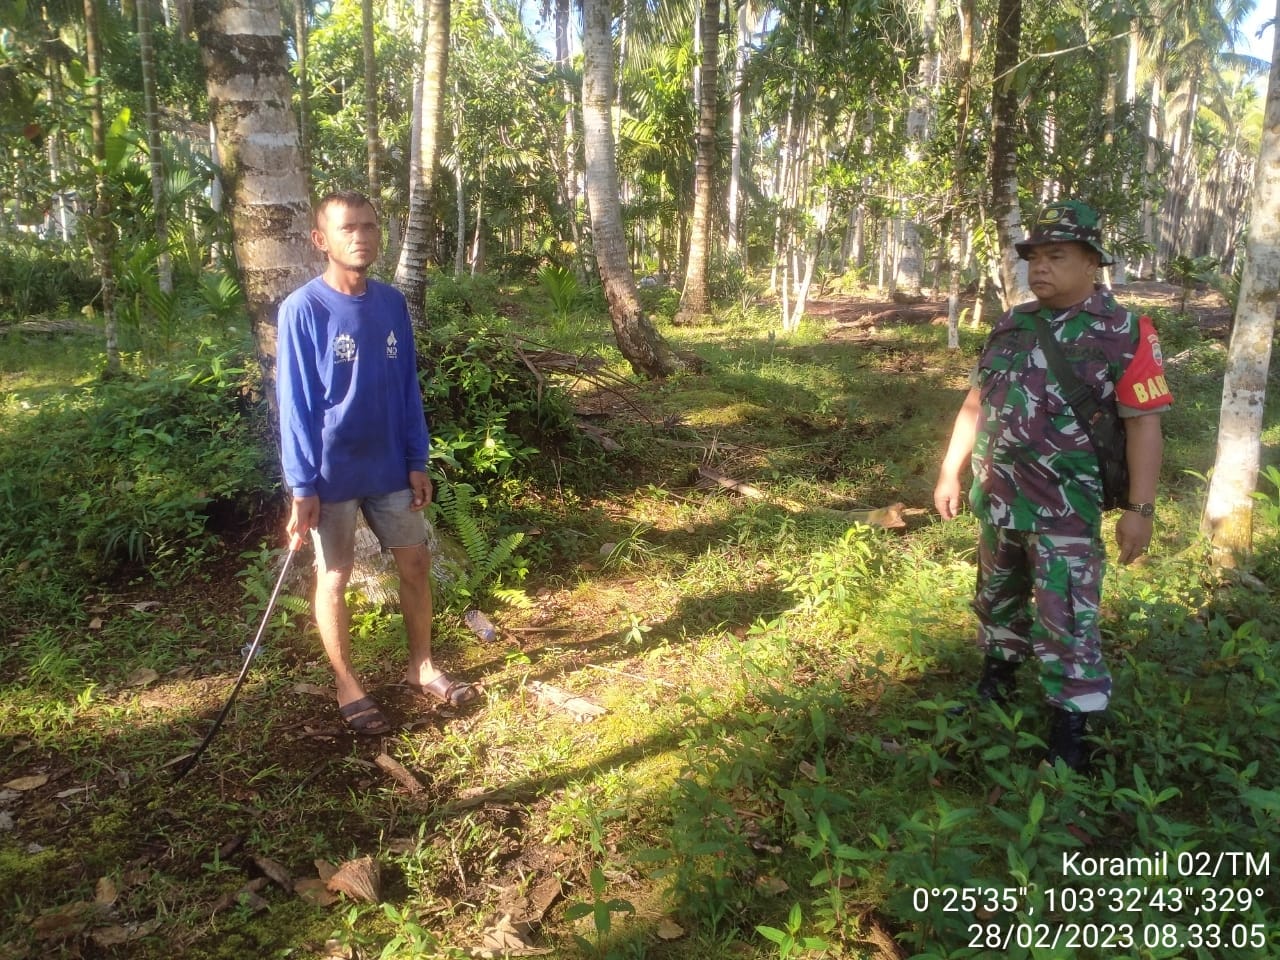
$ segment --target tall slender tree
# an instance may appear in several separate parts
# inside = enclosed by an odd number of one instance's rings
[[[139,0],[137,7],[140,65],[143,85],[145,122],[146,128],[154,230],[158,246],[157,261],[158,284],[162,293],[168,294],[173,292],[173,279],[169,248],[162,148],[156,88],[156,73],[150,0]]]
[[[366,179],[368,196],[376,203],[380,200],[381,190],[379,168],[380,142],[378,127],[377,86],[378,71],[376,62],[373,0],[360,0],[362,29],[362,51],[364,86],[364,113],[366,148]]]
[[[101,299],[105,336],[106,374],[112,377],[121,370],[115,304],[116,296],[116,280],[113,263],[116,229],[111,219],[112,209],[107,161],[107,126],[103,107],[101,36],[100,19],[97,0],[84,0],[87,78],[89,82],[90,121],[94,172],[94,202],[87,231],[94,260],[101,282]]]
[[[691,324],[699,322],[711,313],[711,304],[707,279],[711,230],[710,225],[712,199],[715,193],[716,141],[716,126],[717,120],[720,7],[720,0],[704,0],[701,12],[701,38],[702,42],[701,77],[698,87],[700,101],[695,167],[695,193],[684,286],[678,311],[674,319],[676,324]]]
[[[1031,298],[1025,263],[1018,258],[1013,244],[1021,239],[1021,217],[1018,194],[1017,146],[1015,129],[1018,111],[1018,90],[1016,82],[1022,22],[1022,0],[999,0],[996,29],[995,71],[992,114],[991,180],[993,188],[992,206],[1001,256],[1002,299],[1006,307]]]
[[[280,301],[314,274],[318,261],[309,241],[311,222],[309,192],[302,166],[297,121],[292,109],[292,89],[287,66],[278,0],[195,0],[194,11],[213,125],[216,131],[241,283],[249,306],[267,398],[275,418],[276,323]]]
[[[411,168],[410,200],[408,221],[395,274],[395,284],[406,297],[415,327],[425,325],[424,302],[427,264],[434,224],[433,205],[439,147],[439,137],[444,109],[451,15],[449,0],[427,0],[427,19],[422,56],[422,71],[415,99],[415,124],[418,129],[417,162],[415,170]]]
[[[608,0],[583,0],[583,131],[586,171],[586,189],[594,252],[619,350],[639,375],[657,378],[675,373],[682,366],[672,350],[652,325],[639,302],[623,232],[612,119],[614,56],[610,27],[610,5]]]
[[[1224,380],[1216,458],[1202,523],[1214,547],[1215,558],[1220,565],[1231,566],[1251,551],[1253,498],[1260,462],[1260,441],[1280,282],[1280,30],[1276,30],[1266,103],[1264,127],[1253,188],[1252,211],[1246,245],[1246,256]]]
[[[730,178],[728,186],[726,228],[728,250],[732,254],[737,253],[741,242],[740,227],[742,184],[743,127],[744,87],[750,39],[750,32],[748,16],[748,0],[734,0],[737,27],[731,97],[730,156]]]

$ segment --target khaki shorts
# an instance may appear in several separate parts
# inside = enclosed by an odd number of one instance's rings
[[[311,531],[316,557],[316,568],[321,571],[349,568],[354,565],[356,519],[357,510],[362,512],[370,529],[377,538],[383,550],[405,547],[415,547],[428,541],[428,527],[423,511],[410,510],[413,498],[412,489],[365,498],[334,502],[321,502],[319,524]]]

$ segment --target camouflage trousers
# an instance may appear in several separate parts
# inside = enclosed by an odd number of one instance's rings
[[[1104,711],[1110,698],[1112,679],[1102,657],[1098,617],[1104,554],[1102,542],[1096,538],[1068,537],[1005,529],[984,522],[980,524],[978,585],[972,606],[979,619],[979,641],[988,656],[1015,662],[1035,656],[1041,661],[1040,678],[1048,703],[1067,710],[1081,712]]]

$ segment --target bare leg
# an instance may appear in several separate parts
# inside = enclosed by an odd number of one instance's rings
[[[409,647],[407,678],[412,683],[425,684],[435,680],[441,672],[432,661],[432,634],[433,604],[429,579],[431,556],[426,544],[413,547],[392,548],[400,579],[400,603],[405,624]]]
[[[334,672],[338,705],[344,706],[365,697],[365,691],[352,666],[350,652],[350,614],[344,597],[351,570],[345,569],[318,571],[314,601],[316,619],[324,648]]]

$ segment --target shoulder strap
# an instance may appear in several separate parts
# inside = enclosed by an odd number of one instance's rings
[[[1046,319],[1037,312],[1031,315],[1040,345],[1050,369],[1062,388],[1066,399],[1076,416],[1087,429],[1103,413],[1096,393],[1082,382],[1067,360]]]

